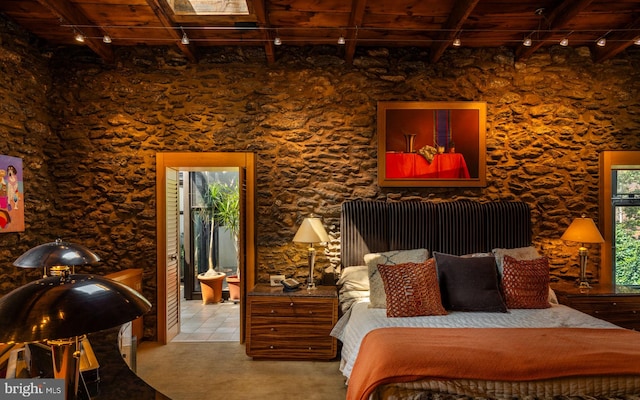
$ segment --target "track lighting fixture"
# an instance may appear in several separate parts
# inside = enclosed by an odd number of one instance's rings
[[[344,36],[341,35],[338,39],[337,43],[340,45],[344,45],[345,44],[345,40]]]
[[[183,32],[183,36],[182,37],[181,42],[183,45],[187,45],[191,42],[190,41],[186,33],[187,32]]]
[[[461,46],[461,42],[460,38],[455,38],[452,43],[453,46],[455,47],[459,47]]]
[[[523,45],[526,47],[530,47],[532,44],[532,39],[529,37],[525,37],[523,41]]]
[[[85,41],[85,37],[84,35],[80,33],[76,33],[75,38],[76,41],[82,43],[86,42]]]
[[[103,42],[107,44],[113,43],[112,42],[112,40],[110,36],[105,34],[103,37]]]
[[[568,37],[567,39],[566,37],[562,39],[559,43],[560,45],[564,47],[568,46],[569,42]]]
[[[640,46],[640,38],[636,38],[634,41],[634,44]]]
[[[606,38],[604,37],[600,37],[596,42],[597,46],[602,47],[604,47],[606,44]]]
[[[275,37],[274,41],[274,45],[279,46],[283,43],[282,42],[279,36]]]

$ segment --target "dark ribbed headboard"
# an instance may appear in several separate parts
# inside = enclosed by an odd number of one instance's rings
[[[342,204],[341,225],[341,263],[343,267],[365,264],[363,258],[366,253],[422,248],[426,248],[431,252],[436,251],[459,255],[480,252],[488,252],[495,248],[512,248],[530,246],[532,241],[530,208],[525,202],[499,202],[483,203],[463,200],[448,202],[413,202],[349,201]]]

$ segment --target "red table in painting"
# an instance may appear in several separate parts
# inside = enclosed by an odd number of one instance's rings
[[[436,179],[440,178],[451,179],[469,179],[470,177],[466,163],[462,154],[458,153],[452,153],[436,154],[430,164],[423,156],[416,153],[404,153],[386,152],[386,178],[411,178]]]

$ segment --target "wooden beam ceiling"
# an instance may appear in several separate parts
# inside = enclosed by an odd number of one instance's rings
[[[578,14],[591,4],[593,0],[565,0],[550,12],[548,17],[545,17],[546,10],[540,10],[540,16],[544,30],[538,37],[536,41],[529,47],[523,46],[519,46],[516,52],[516,59],[525,59],[532,55],[537,50],[544,45],[546,41],[556,34],[555,31],[565,28]],[[532,27],[532,31],[535,31],[536,27]]]
[[[87,19],[85,15],[76,7],[72,5],[66,0],[36,0],[43,6],[47,8],[62,21],[69,25],[79,26],[83,26],[83,31],[78,33],[85,35],[85,42],[88,47],[102,58],[106,63],[114,63],[114,56],[113,49],[106,44],[101,40],[95,39],[95,37],[103,37],[104,33],[101,29],[94,27],[95,23]]]
[[[431,48],[430,58],[433,63],[437,62],[454,39],[466,20],[479,2],[479,0],[457,0],[447,20],[443,26],[443,30],[437,35]]]

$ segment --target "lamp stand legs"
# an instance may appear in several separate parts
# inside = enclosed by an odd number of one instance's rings
[[[310,244],[309,249],[308,259],[309,269],[309,273],[307,283],[307,289],[310,290],[316,289],[316,286],[314,280],[314,271],[315,257],[316,251],[312,244]]]
[[[64,379],[65,383],[66,400],[77,399],[79,378],[80,350],[80,339],[76,336],[75,338],[64,340],[48,341],[52,350],[54,378],[59,379]]]
[[[587,291],[592,288],[588,281],[586,276],[587,266],[588,255],[587,254],[587,250],[584,246],[579,248],[580,264],[580,278],[579,287],[580,291]]]

